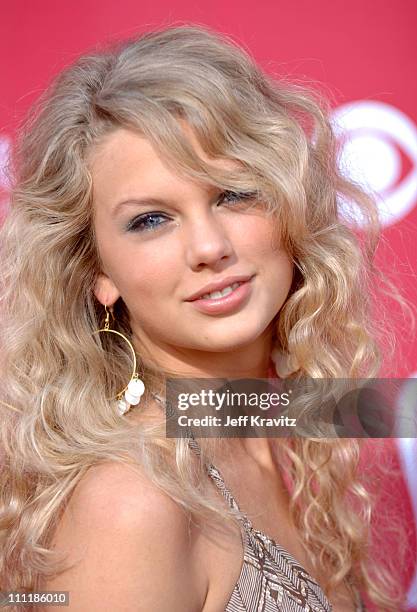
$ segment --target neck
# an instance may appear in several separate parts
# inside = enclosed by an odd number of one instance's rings
[[[150,344],[147,339],[139,338],[133,333],[133,341],[139,348],[145,364],[148,360],[152,368],[164,370],[164,374],[187,378],[227,378],[231,379],[252,378],[269,378],[274,369],[271,365],[271,354],[275,341],[272,324],[257,339],[248,346],[238,348],[225,352],[212,352],[168,346],[155,343]],[[223,441],[235,458],[239,456],[249,458],[264,470],[274,473],[275,467],[273,454],[269,438],[231,438]],[[161,408],[155,407],[157,417]]]
[[[277,441],[276,439],[265,438],[261,437],[257,438],[223,438],[215,447],[213,458],[215,464],[220,466],[243,466],[248,461],[259,468],[265,473],[276,474],[276,470],[277,466],[273,448]]]

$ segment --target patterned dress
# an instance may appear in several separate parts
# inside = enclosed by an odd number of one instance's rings
[[[244,553],[243,563],[240,575],[225,609],[225,612],[331,612],[333,608],[318,584],[300,564],[283,548],[272,539],[262,532],[254,528],[249,518],[245,514],[242,523],[242,538]],[[207,464],[206,469],[208,474],[227,501],[230,507],[240,512],[238,504],[227,487],[218,469],[212,464]],[[357,592],[356,612],[365,612],[365,607]],[[188,445],[199,455],[200,447],[195,439],[191,438]]]

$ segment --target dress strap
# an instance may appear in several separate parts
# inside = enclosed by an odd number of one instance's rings
[[[229,506],[240,514],[239,519],[247,529],[253,529],[250,519],[241,511],[237,502],[233,495],[226,485],[223,477],[219,469],[211,463],[207,463],[205,468],[209,476],[226,500]],[[196,439],[192,435],[188,440],[189,447],[198,455],[201,456],[201,449]]]
[[[226,485],[219,469],[215,467],[212,463],[207,463],[205,466],[206,471],[227,502],[229,506],[240,514],[239,519],[247,529],[253,529],[251,521],[240,509],[236,500]],[[201,449],[199,444],[190,430],[189,433],[189,437],[187,438],[189,447],[199,456],[201,456]],[[165,403],[162,397],[153,392],[152,394],[156,399],[165,409]]]

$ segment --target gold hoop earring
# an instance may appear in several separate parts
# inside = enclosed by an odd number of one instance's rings
[[[136,370],[137,366],[136,356],[134,348],[128,338],[118,331],[110,328],[110,314],[107,308],[107,305],[104,305],[106,315],[105,320],[104,327],[92,333],[95,334],[103,332],[116,334],[124,339],[129,346],[133,356],[133,372],[129,383],[114,399],[117,403],[118,412],[122,415],[129,411],[133,405],[138,405],[145,390],[145,386],[143,382],[140,378]]]

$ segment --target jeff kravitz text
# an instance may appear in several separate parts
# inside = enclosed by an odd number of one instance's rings
[[[200,418],[192,417],[188,417],[185,415],[178,416],[178,425],[181,427],[240,427],[245,426],[272,427],[278,426],[287,427],[296,427],[296,418],[291,418],[287,416],[271,417],[269,418],[256,415],[242,415],[233,418],[227,415],[225,419],[219,416],[207,415]]]

